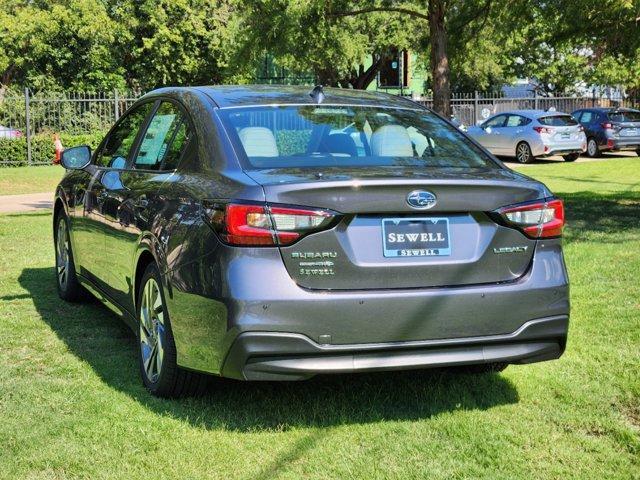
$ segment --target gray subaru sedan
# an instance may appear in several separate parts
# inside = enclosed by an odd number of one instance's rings
[[[155,395],[172,398],[198,390],[210,374],[242,380],[300,380],[319,374],[463,366],[472,371],[498,372],[510,364],[523,364],[558,358],[565,349],[569,316],[569,289],[561,242],[564,219],[563,204],[545,185],[511,170],[448,121],[411,100],[384,94],[349,90],[274,86],[220,86],[160,89],[143,96],[117,122],[94,152],[84,145],[65,150],[61,158],[67,172],[57,188],[53,220],[58,293],[64,300],[79,301],[90,292],[125,320],[137,335],[140,370],[144,385]]]

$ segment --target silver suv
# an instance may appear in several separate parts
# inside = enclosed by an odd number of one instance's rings
[[[468,128],[468,134],[475,139],[492,153],[501,156],[514,157],[521,163],[531,163],[537,157],[544,157],[554,155],[562,155],[565,161],[575,161],[586,148],[586,138],[583,127],[569,114],[558,112],[535,110],[515,110],[494,115],[479,125]]]

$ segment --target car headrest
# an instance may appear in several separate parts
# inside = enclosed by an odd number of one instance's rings
[[[247,127],[241,129],[238,134],[246,153],[247,157],[275,157],[279,156],[279,153],[274,135],[270,129],[263,127]]]
[[[373,132],[370,141],[372,156],[393,157],[399,156],[406,157],[413,157],[414,155],[412,143],[406,128],[399,125],[384,125]]]

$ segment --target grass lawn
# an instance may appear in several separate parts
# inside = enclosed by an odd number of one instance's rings
[[[545,478],[625,479],[640,477],[640,158],[589,163],[535,165],[520,170],[544,181],[566,201],[568,213],[565,250],[572,283],[572,323],[567,351],[559,361],[510,367],[503,373],[474,376],[444,372],[405,372],[317,378],[307,382],[288,384],[249,384],[217,381],[207,396],[176,401],[157,400],[145,392],[138,378],[135,337],[108,310],[95,303],[74,306],[58,300],[55,289],[50,221],[49,214],[0,215],[0,428],[0,478],[183,478],[260,479],[278,478],[517,479]]]
[[[0,195],[26,194],[31,193],[50,192],[54,192],[56,187],[64,173],[64,168],[57,165],[49,166],[17,167],[14,168],[8,167],[0,167]]]

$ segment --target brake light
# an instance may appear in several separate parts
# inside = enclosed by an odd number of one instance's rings
[[[535,126],[532,128],[538,133],[543,134],[551,134],[555,133],[555,129],[547,127]]]
[[[531,238],[540,238],[561,237],[565,222],[563,201],[559,199],[549,199],[542,202],[531,203],[523,205],[509,206],[499,209],[498,213],[505,223],[520,230],[526,235]]]
[[[335,224],[335,220],[339,217],[337,213],[328,210],[263,204],[259,203],[233,203],[211,202],[206,201],[204,205],[204,217],[225,243],[236,246],[264,246],[289,245],[300,239],[305,235],[327,229]]]
[[[612,123],[608,122],[603,122],[602,124],[601,122],[601,127],[606,130],[607,129],[613,130],[613,126]]]

